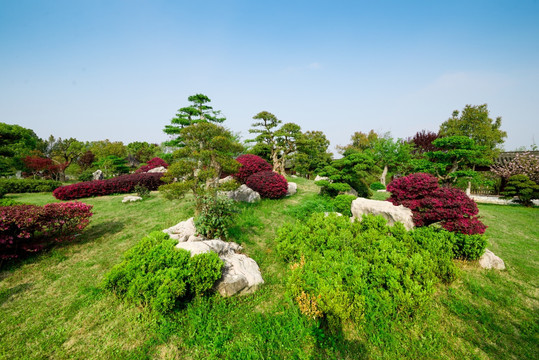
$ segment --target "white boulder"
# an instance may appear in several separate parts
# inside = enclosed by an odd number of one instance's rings
[[[318,175],[317,175],[314,180],[315,181],[327,180],[330,181],[329,177],[325,177]]]
[[[132,202],[141,201],[142,199],[142,197],[133,195],[128,195],[123,198],[122,203]]]
[[[351,209],[352,217],[361,220],[363,214],[381,215],[385,218],[390,226],[395,224],[397,222],[401,222],[408,231],[414,228],[413,217],[412,211],[402,205],[396,206],[387,201],[382,201],[366,199],[361,197],[352,201]]]
[[[235,180],[234,179],[233,177],[229,175],[229,176],[226,177],[218,180],[219,184],[221,184],[231,181]]]
[[[151,169],[146,172],[150,173],[164,173],[168,170],[165,167],[161,166],[157,167]]]
[[[288,182],[288,188],[286,196],[291,196],[295,194],[296,194],[297,190],[297,183],[292,182]]]
[[[176,239],[180,242],[184,242],[188,240],[191,236],[196,235],[196,230],[194,222],[194,218],[190,218],[187,220],[179,223],[167,229],[163,230],[163,232],[168,233],[171,239]]]
[[[482,268],[487,269],[491,269],[504,270],[505,266],[504,262],[501,258],[497,256],[491,251],[487,249],[486,249],[484,254],[483,254],[479,260],[479,264]]]
[[[104,178],[103,172],[102,171],[98,169],[97,171],[96,169],[96,171],[92,173],[93,177],[93,180],[103,180]]]
[[[247,186],[247,185],[243,184],[237,189],[232,191],[220,192],[223,195],[228,197],[233,200],[251,203],[255,202],[260,201],[260,194]]]

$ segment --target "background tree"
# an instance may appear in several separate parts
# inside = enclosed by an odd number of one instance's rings
[[[181,130],[186,127],[201,122],[221,123],[227,119],[223,116],[222,116],[220,111],[215,111],[211,106],[206,105],[212,101],[205,95],[201,94],[198,94],[187,97],[191,103],[190,105],[179,109],[175,117],[171,119],[171,125],[166,125],[164,131],[167,134],[171,136],[171,140],[167,141],[166,145],[174,147],[180,147],[184,145],[181,137]]]
[[[77,162],[79,166],[82,171],[85,171],[91,168],[95,160],[95,156],[92,151],[88,150],[82,154],[78,159]]]
[[[369,148],[372,148],[373,143],[377,140],[379,136],[374,130],[370,130],[368,134],[361,132],[356,132],[352,135],[350,139],[351,143],[345,146],[337,146],[338,151],[343,155],[347,150],[352,149],[359,151],[362,151]]]
[[[110,155],[106,157],[101,159],[94,164],[102,171],[105,178],[109,178],[117,176],[123,174],[129,173],[129,168],[126,159],[114,155]]]
[[[439,138],[439,134],[431,131],[423,130],[416,133],[413,137],[408,139],[408,142],[414,145],[413,153],[420,155],[430,151],[437,151],[436,147],[433,145],[433,141]]]
[[[293,159],[294,166],[294,170],[298,173],[308,178],[310,178],[321,169],[330,164],[333,154],[327,151],[330,143],[322,131],[306,131],[302,136],[297,139],[296,148],[296,152]]]
[[[106,140],[93,141],[89,143],[87,147],[95,156],[97,161],[99,161],[109,156],[115,156],[121,158],[126,158],[127,154],[127,149],[123,142],[119,141],[112,142],[108,139],[104,139]]]
[[[276,138],[276,143],[278,155],[278,161],[277,172],[282,175],[286,175],[285,174],[286,161],[291,159],[290,155],[296,152],[296,147],[298,139],[301,138],[302,135],[300,126],[294,123],[285,123],[280,129],[275,132]]]
[[[12,175],[18,170],[23,170],[24,166],[23,159],[27,156],[32,155],[32,152],[38,148],[43,141],[35,134],[33,130],[22,127],[18,125],[11,125],[4,123],[0,123],[0,176],[7,176]]]
[[[62,165],[61,169],[60,180],[65,182],[65,170],[86,151],[85,144],[73,138],[65,139],[60,138],[56,139],[51,135],[49,139],[49,143],[51,144],[50,153],[52,160],[58,164]]]
[[[462,112],[455,110],[452,115],[448,120],[441,124],[439,133],[441,137],[456,136],[465,136],[473,139],[478,146],[483,146],[487,158],[493,160],[498,156],[500,151],[498,148],[504,142],[504,138],[508,136],[505,131],[500,130],[501,124],[501,117],[498,117],[494,120],[490,118],[487,104],[476,106],[466,105]]]
[[[386,177],[389,171],[393,172],[406,173],[410,166],[412,146],[408,143],[400,139],[395,140],[387,133],[370,142],[371,143],[370,148],[364,151],[372,151],[373,157],[376,161],[378,166],[383,169],[381,174],[379,180],[385,187],[386,184]]]
[[[277,171],[279,166],[278,157],[278,153],[276,137],[276,129],[281,122],[276,116],[271,113],[266,111],[262,111],[254,116],[253,119],[258,120],[251,125],[254,128],[249,130],[250,133],[259,134],[251,141],[260,144],[264,144],[267,149],[269,150],[271,158],[270,160],[273,167],[273,171]]]
[[[187,192],[191,191],[195,198],[197,214],[201,209],[204,196],[209,195],[214,195],[219,186],[219,179],[223,173],[233,174],[237,172],[240,164],[234,159],[244,149],[232,133],[221,126],[207,122],[200,122],[183,128],[178,135],[182,138],[183,146],[173,153],[173,161],[163,179],[163,180],[171,183],[160,187],[160,191],[169,199],[182,198]],[[174,178],[179,181],[174,182]]]
[[[146,163],[153,158],[156,157],[160,150],[159,146],[156,144],[151,144],[147,142],[143,142],[135,141],[137,142],[132,142],[127,145],[127,150],[128,156],[132,156],[135,161],[139,163]]]

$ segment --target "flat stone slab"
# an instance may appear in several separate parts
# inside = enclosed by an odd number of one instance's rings
[[[122,203],[133,202],[139,201],[143,200],[142,197],[132,195],[128,195],[123,198]]]

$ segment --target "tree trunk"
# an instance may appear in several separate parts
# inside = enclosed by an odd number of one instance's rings
[[[279,172],[279,162],[278,155],[276,150],[273,150],[272,153],[272,157],[273,171],[278,172]]]
[[[380,181],[385,187],[386,183],[386,176],[388,172],[388,168],[387,165],[385,165],[382,173],[380,177]]]

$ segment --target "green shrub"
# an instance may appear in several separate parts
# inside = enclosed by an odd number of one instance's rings
[[[7,206],[20,205],[22,204],[12,199],[6,198],[4,198],[0,197],[0,206]]]
[[[470,235],[459,233],[454,233],[453,246],[453,250],[454,258],[466,260],[478,260],[482,256],[485,251],[487,244],[487,239],[485,235],[479,234]]]
[[[375,182],[371,184],[370,187],[373,191],[381,190],[385,190],[386,188],[386,186],[379,182]]]
[[[178,241],[169,238],[167,234],[160,232],[153,232],[144,238],[136,245],[124,254],[124,260],[119,264],[113,267],[104,277],[104,287],[112,291],[118,296],[141,306],[146,306],[159,313],[163,314],[171,311],[178,302],[187,301],[194,296],[201,295],[209,291],[221,276],[221,269],[223,265],[217,254],[212,252],[196,255],[192,257],[188,251],[174,248]]]
[[[233,200],[222,196],[212,196],[208,195],[201,198],[201,210],[199,215],[194,218],[195,226],[198,233],[209,239],[219,238],[226,239],[228,236],[228,228],[233,224],[233,217],[237,211],[237,207]]]
[[[134,191],[138,196],[142,198],[146,198],[150,196],[150,190],[146,187],[142,185],[137,184],[134,188]]]
[[[0,179],[0,197],[8,193],[25,193],[46,192],[50,192],[54,190],[62,185],[62,183],[58,181],[37,179]]]
[[[530,180],[528,176],[522,174],[518,175],[514,175],[510,177],[506,186],[502,194],[503,196],[508,198],[518,196],[519,202],[526,206],[531,206],[532,204],[531,199],[539,199],[539,185],[534,182],[535,181]]]
[[[438,236],[438,242],[429,242],[430,230],[407,232],[401,223],[389,228],[382,217],[365,216],[361,222],[350,222],[349,218],[332,215],[314,214],[304,222],[286,225],[278,230],[277,251],[290,265],[287,283],[287,289],[304,314],[313,318],[326,317],[331,327],[350,321],[358,325],[390,327],[393,322],[409,317],[424,309],[434,290],[434,284],[441,281],[450,282],[456,277],[456,269],[452,261],[451,244],[446,236]]]
[[[77,179],[81,182],[93,181],[93,172],[95,172],[95,170],[87,169],[78,175]]]
[[[297,205],[288,207],[284,212],[301,220],[304,220],[311,216],[314,213],[335,212],[333,200],[331,197],[322,195],[316,195],[316,196],[307,200],[303,201]]]
[[[351,209],[351,205],[352,201],[356,199],[357,197],[353,195],[349,195],[343,194],[344,195],[340,195],[336,196],[333,200],[333,203],[335,211],[340,213],[346,216],[350,217],[352,216]]]

